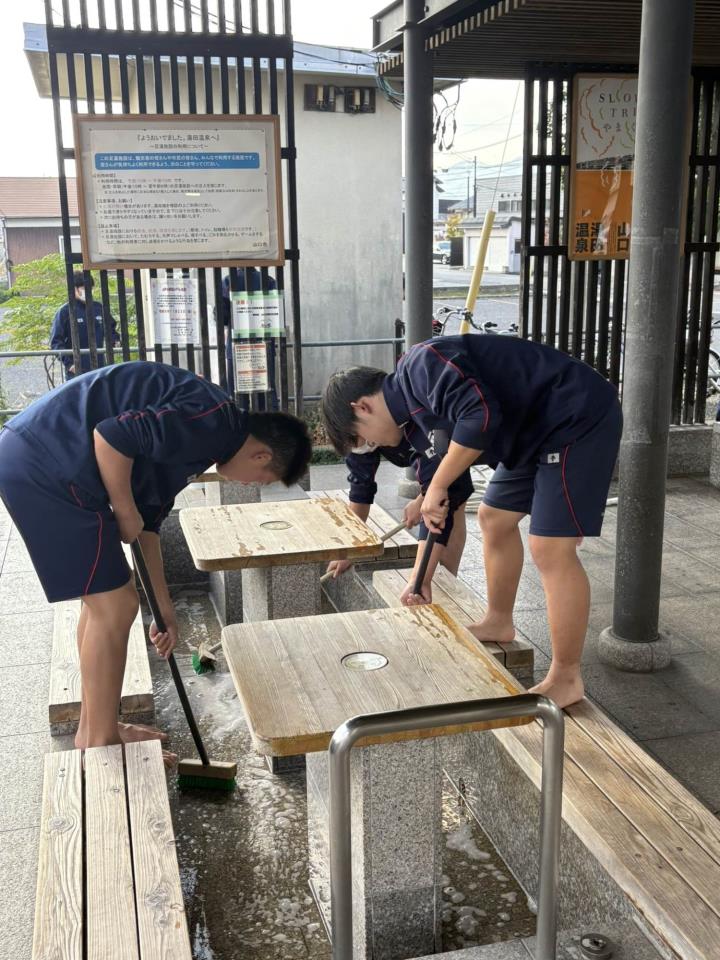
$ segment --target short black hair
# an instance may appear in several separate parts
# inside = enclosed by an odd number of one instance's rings
[[[75,271],[73,274],[73,285],[75,289],[79,288],[83,288],[85,285],[85,275],[83,271]],[[89,285],[91,290],[94,285],[94,279],[90,274],[88,278]]]
[[[310,461],[312,450],[311,440],[305,423],[293,415],[282,412],[249,412],[247,422],[250,435],[270,448],[273,455],[269,467],[287,487],[295,483],[304,475]]]
[[[360,398],[380,393],[388,373],[376,368],[357,366],[343,371],[337,371],[330,379],[325,389],[322,400],[322,415],[325,428],[333,447],[341,455],[347,454],[356,444],[356,418],[351,404],[357,402]]]

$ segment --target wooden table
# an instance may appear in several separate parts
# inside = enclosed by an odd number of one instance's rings
[[[180,511],[180,521],[196,568],[208,571],[242,571],[242,601],[243,621],[262,621],[287,617],[319,614],[321,608],[320,565],[336,559],[366,559],[381,555],[384,549],[380,538],[352,513],[348,505],[332,499],[316,499],[251,503],[186,509]]]
[[[327,747],[335,728],[352,716],[431,704],[501,697],[525,691],[469,633],[437,605],[413,608],[392,608],[228,626],[222,632],[223,648],[258,752],[280,756],[307,752],[308,819],[311,879],[319,904],[329,922],[328,807]],[[404,742],[381,741],[353,752],[353,877],[356,894],[356,956],[380,959],[428,955],[438,948],[442,864],[440,736],[467,728],[452,728],[404,736]],[[346,658],[359,652],[386,659],[384,667],[366,671],[350,668]]]

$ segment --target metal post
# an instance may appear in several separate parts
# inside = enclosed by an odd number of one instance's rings
[[[404,150],[406,188],[405,235],[405,312],[407,345],[410,346],[432,337],[432,212],[433,208],[432,133],[432,111],[433,81],[431,61],[425,49],[426,30],[418,24],[424,17],[425,0],[404,0],[405,25],[404,30],[404,86],[405,108]]]
[[[629,671],[649,671],[666,666],[670,659],[669,641],[658,632],[664,510],[675,336],[683,234],[682,215],[687,168],[694,0],[644,0],[642,12],[632,229],[623,402],[625,424],[621,447],[617,550],[613,623],[600,637],[600,655],[604,662]]]
[[[330,864],[332,960],[353,960],[351,801],[351,750],[358,740],[439,727],[465,726],[498,719],[537,718],[543,721],[543,760],[541,792],[540,850],[536,960],[556,960],[557,901],[558,889],[564,745],[564,714],[554,703],[541,695],[526,694],[517,696],[429,706],[356,717],[347,721],[335,731],[329,746]]]

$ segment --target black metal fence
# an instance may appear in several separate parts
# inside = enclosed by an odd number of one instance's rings
[[[572,77],[576,70],[569,67],[563,70],[535,71],[525,82],[522,264],[520,306],[520,335],[548,343],[589,363],[621,389],[622,385],[627,297],[627,262],[623,260],[571,261],[568,256],[570,146],[572,133]],[[691,135],[683,289],[679,305],[672,412],[673,423],[705,422],[715,263],[718,248],[718,196],[720,189],[718,131],[720,124],[720,77],[716,74],[695,76],[693,122]],[[622,68],[614,67],[604,72],[622,72]]]
[[[79,5],[65,0],[45,0],[50,85],[53,102],[73,352],[76,368],[80,370],[80,344],[72,294],[72,274],[83,257],[72,253],[67,188],[68,164],[75,161],[71,127],[60,105],[66,95],[73,113],[174,114],[272,114],[282,116],[282,159],[288,248],[284,251],[287,267],[259,268],[261,289],[265,293],[277,286],[292,335],[290,378],[286,336],[255,338],[249,342],[266,343],[270,374],[269,391],[237,396],[251,408],[292,405],[301,414],[303,399],[298,251],[293,55],[290,0],[130,0],[80,0]],[[98,270],[107,360],[112,363],[118,351],[124,361],[134,356],[184,365],[227,387],[231,360],[225,361],[229,298],[224,298],[222,270],[197,269],[200,316],[200,344],[177,345],[147,344],[142,270],[117,270],[119,343],[114,347],[107,270]],[[229,268],[230,292],[252,289],[255,281],[248,268]],[[93,323],[87,324],[90,366],[98,366],[98,351]],[[128,322],[128,297],[134,301],[137,330],[136,342],[132,342]],[[86,273],[86,300],[92,298]],[[149,270],[151,279],[160,271]],[[186,277],[190,271],[178,267]]]

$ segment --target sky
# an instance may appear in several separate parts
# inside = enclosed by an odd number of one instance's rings
[[[25,0],[15,3],[5,1],[0,4],[0,131],[0,176],[57,176],[57,170],[51,101],[38,97],[23,47],[23,21],[44,23],[44,0]],[[451,168],[453,164],[477,157],[479,176],[484,164],[491,167],[500,163],[505,148],[505,163],[521,156],[522,91],[515,81],[471,81],[444,92],[449,107],[456,102],[460,88],[460,100],[455,112],[457,131],[449,150],[435,150],[435,167],[439,170]],[[386,5],[387,0],[292,0],[293,33],[295,40],[330,45],[369,48],[372,41],[371,16]],[[436,97],[436,104],[441,110],[446,105],[441,97]],[[59,7],[60,0],[53,0],[53,5]],[[466,173],[458,175],[464,182]],[[70,0],[72,8],[78,0]],[[147,0],[140,0],[141,8]]]

